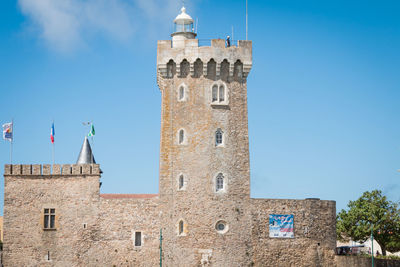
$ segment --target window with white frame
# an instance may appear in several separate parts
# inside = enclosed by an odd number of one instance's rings
[[[223,132],[219,127],[215,133],[215,145],[218,146],[222,146],[223,144]]]
[[[221,84],[214,84],[212,87],[212,104],[222,104],[226,103],[226,92],[225,85]]]
[[[179,131],[178,138],[178,142],[179,144],[183,144],[185,139],[185,134],[183,129],[180,129]]]
[[[218,192],[224,190],[224,177],[222,173],[219,173],[216,178],[216,183],[215,181],[216,188],[216,192]]]

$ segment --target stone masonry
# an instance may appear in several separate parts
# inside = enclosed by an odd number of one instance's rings
[[[250,199],[250,173],[247,101],[247,78],[252,66],[252,41],[240,41],[227,48],[221,39],[211,40],[211,46],[200,46],[193,32],[173,33],[173,41],[159,41],[157,55],[157,80],[162,96],[160,155],[159,194],[153,195],[111,194],[100,194],[100,167],[96,164],[64,165],[5,165],[4,244],[4,266],[160,266],[160,230],[163,236],[161,261],[166,266],[335,266],[334,251],[336,242],[335,225],[336,210],[334,201],[322,201],[318,199],[295,200],[275,199]],[[294,238],[271,238],[269,231],[269,218],[271,214],[294,215]],[[184,9],[175,21],[191,22]],[[55,212],[54,223],[50,229],[46,224],[51,217],[46,217],[51,210]]]

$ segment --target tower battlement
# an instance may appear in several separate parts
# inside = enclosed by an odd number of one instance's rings
[[[240,78],[246,78],[252,67],[252,42],[239,40],[237,46],[233,45],[229,47],[225,47],[225,40],[221,39],[215,39],[211,40],[211,46],[199,46],[199,39],[188,39],[186,40],[181,40],[184,44],[174,48],[173,42],[169,40],[164,40],[158,41],[157,62],[157,68],[158,78],[172,78],[176,75],[184,78],[189,75],[194,78],[198,78],[202,76],[212,79],[218,79],[223,76],[231,77],[240,76]],[[222,73],[226,68],[227,74]]]
[[[4,176],[39,176],[62,175],[69,175],[67,176],[76,175],[100,175],[101,173],[99,164],[62,164],[64,165],[57,164],[53,165],[51,169],[51,164],[31,164],[27,165],[13,164],[15,165],[6,164],[5,167]]]

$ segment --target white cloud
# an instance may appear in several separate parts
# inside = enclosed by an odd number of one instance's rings
[[[18,0],[19,5],[22,13],[28,17],[30,23],[32,23],[42,39],[52,48],[61,51],[68,51],[73,50],[83,45],[87,45],[91,38],[96,35],[100,35],[121,41],[126,41],[131,39],[136,31],[145,30],[149,28],[165,28],[179,12],[179,1],[173,0],[66,0]]]

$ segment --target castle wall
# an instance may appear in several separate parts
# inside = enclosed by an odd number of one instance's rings
[[[50,165],[6,165],[5,176],[4,235],[4,253],[3,257],[5,266],[127,266],[156,266],[159,260],[159,247],[160,215],[158,207],[158,196],[138,197],[114,195],[102,197],[99,193],[99,185],[100,171],[98,165],[65,165],[61,168],[56,164],[50,174]],[[56,213],[55,229],[44,229],[43,212],[44,208],[54,208]],[[136,247],[134,243],[135,231],[140,231],[142,235],[142,246]]]
[[[309,200],[269,199],[251,199],[250,203],[252,212],[252,223],[251,230],[253,253],[253,260],[254,266],[335,266],[334,251],[336,244],[336,206],[334,201]],[[269,237],[269,214],[290,215],[294,215],[294,238],[273,238]]]
[[[4,226],[4,253],[3,258],[5,266],[53,266],[54,261],[60,266],[70,266],[69,263],[79,257],[77,253],[84,237],[83,224],[93,225],[97,217],[99,196],[99,178],[100,174],[98,165],[86,166],[81,171],[81,166],[64,165],[61,172],[61,166],[55,164],[53,174],[50,173],[50,165],[22,165],[6,165],[5,173]],[[51,208],[55,210],[55,230],[49,229],[44,230],[43,210]],[[47,259],[50,254],[50,260]]]
[[[88,231],[85,233],[83,242],[80,246],[81,250],[76,253],[81,253],[85,256],[78,260],[73,262],[74,266],[157,266],[159,263],[159,235],[161,227],[160,223],[162,214],[158,210],[158,197],[146,198],[118,198],[116,194],[114,198],[106,198],[100,197],[99,207],[100,207],[95,224],[88,227]],[[141,232],[141,246],[135,246],[135,231]]]

